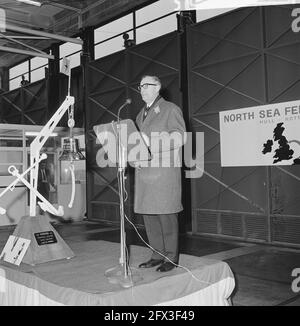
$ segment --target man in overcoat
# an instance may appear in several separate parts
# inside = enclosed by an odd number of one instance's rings
[[[44,159],[39,165],[38,180],[37,190],[45,199],[49,200],[50,190],[50,185],[55,186],[53,185],[52,185],[50,180],[51,178],[50,171],[47,167],[46,159],[45,161]]]
[[[139,265],[140,268],[150,268],[158,265],[157,271],[162,272],[166,272],[174,268],[178,262],[179,258],[178,245],[178,213],[183,209],[181,201],[181,148],[184,143],[185,137],[185,124],[181,109],[173,103],[166,100],[160,96],[161,84],[159,77],[146,75],[142,78],[139,87],[140,92],[145,105],[137,116],[136,122],[148,145],[152,156],[151,160],[140,165],[136,162],[135,179],[135,185],[134,208],[135,212],[142,215],[144,222],[149,243],[152,250],[152,256],[149,260]]]

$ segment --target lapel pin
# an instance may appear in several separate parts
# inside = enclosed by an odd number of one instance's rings
[[[154,108],[154,112],[157,114],[160,113],[160,109],[158,105],[157,107]]]

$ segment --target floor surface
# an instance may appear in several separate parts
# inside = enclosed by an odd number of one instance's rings
[[[180,236],[180,252],[185,254],[227,261],[235,276],[236,287],[233,294],[232,299],[233,306],[300,306],[300,249],[287,248],[236,242],[237,241],[222,240],[185,234]],[[77,242],[99,240],[103,240],[119,242],[120,236],[120,231],[118,227],[101,223],[91,222],[80,222],[69,224],[56,224],[54,226],[62,237],[67,242]],[[143,242],[133,229],[126,230],[127,240],[127,244],[130,249],[130,244],[145,246]],[[13,228],[0,228],[0,247],[3,248],[9,236],[13,232]],[[142,239],[147,239],[143,228],[139,228],[138,230]],[[298,280],[292,273],[294,269],[299,269]]]

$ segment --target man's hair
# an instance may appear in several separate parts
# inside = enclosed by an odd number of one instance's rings
[[[155,82],[159,84],[161,90],[162,86],[162,84],[160,78],[156,76],[150,75],[143,75],[141,79],[141,82],[144,78],[149,77],[155,80]]]

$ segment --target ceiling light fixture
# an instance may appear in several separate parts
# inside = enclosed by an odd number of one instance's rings
[[[21,2],[27,4],[36,6],[40,7],[42,4],[41,2],[29,0],[18,0],[16,1]]]

